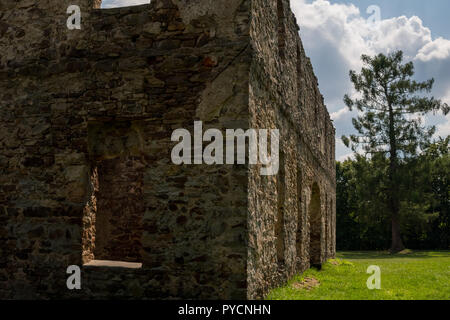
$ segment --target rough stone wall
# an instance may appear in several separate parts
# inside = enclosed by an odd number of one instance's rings
[[[262,0],[254,0],[252,8],[251,39],[253,51],[250,79],[250,126],[254,128],[280,128],[280,170],[278,175],[266,177],[259,175],[258,167],[250,167],[249,186],[249,203],[248,298],[259,298],[264,296],[270,288],[279,285],[298,272],[302,272],[313,264],[319,264],[335,255],[334,222],[335,185],[334,150],[334,129],[318,88],[318,84],[309,60],[306,56],[298,32],[298,27],[287,0],[266,1]],[[313,185],[317,186],[318,194],[313,194]],[[285,243],[279,246],[280,241]]]
[[[229,1],[218,4],[210,1],[156,0],[149,5],[105,10],[88,10],[92,3],[77,1],[82,7],[82,30],[67,30],[66,25],[68,1],[2,1],[0,13],[0,109],[1,215],[0,296],[4,298],[24,298],[133,296],[140,297],[243,298],[246,293],[246,233],[247,183],[245,166],[176,166],[171,163],[170,152],[174,144],[170,139],[173,130],[179,128],[192,130],[194,119],[203,120],[206,127],[224,128],[247,127],[249,46],[248,35],[249,10],[247,1]],[[101,204],[97,200],[95,179],[101,179],[101,170],[94,171],[88,129],[92,123],[119,123],[123,121],[141,121],[142,150],[138,151],[145,165],[142,174],[142,249],[140,253],[143,269],[118,271],[105,268],[83,267],[83,292],[71,292],[65,287],[67,266],[95,258],[95,212]],[[129,293],[129,281],[139,284],[140,292]],[[123,289],[111,290],[119,282]]]
[[[77,205],[83,201],[84,192],[80,187],[84,182],[85,171],[83,151],[79,138],[82,131],[78,117],[71,118],[56,115],[69,106],[80,90],[83,78],[72,72],[63,73],[70,69],[67,62],[60,63],[63,48],[70,42],[76,42],[78,35],[64,31],[66,18],[65,10],[70,1],[18,1],[7,0],[0,3],[0,150],[0,199],[1,213],[0,296],[30,298],[38,296],[38,292],[45,292],[55,286],[55,279],[61,278],[63,273],[48,270],[62,270],[71,264],[79,262],[81,236],[79,222],[83,206]],[[80,108],[75,102],[69,112],[78,113]],[[71,131],[69,142],[61,132],[67,131],[69,126]],[[89,5],[88,1],[79,1],[80,6],[85,10]]]
[[[100,1],[15,1],[7,0],[0,3],[0,239],[0,298],[171,298],[260,298],[272,287],[309,266],[309,208],[313,183],[317,183],[320,193],[320,260],[334,255],[334,131],[317,87],[317,81],[299,40],[294,19],[286,1],[244,0],[213,1],[209,0],[153,0],[150,5],[104,10],[90,10]],[[235,165],[174,166],[170,159],[172,131],[179,128],[193,129],[193,120],[202,120],[205,129],[281,128],[284,165],[279,176],[262,177],[257,166]],[[69,291],[66,287],[66,266],[82,264],[102,254],[101,233],[107,231],[108,222],[98,223],[102,208],[118,198],[102,195],[102,184],[114,182],[110,194],[124,189],[129,180],[135,180],[137,207],[131,210],[131,216],[143,218],[135,233],[116,235],[125,248],[140,237],[140,249],[131,257],[115,256],[124,260],[141,260],[143,269],[123,269],[83,266],[81,291]],[[82,9],[82,30],[68,30],[66,9],[69,4],[79,4]],[[133,130],[116,134],[124,139],[115,139],[107,127],[118,128],[131,122]],[[119,167],[124,175],[110,176],[113,167]],[[122,208],[131,208],[126,201],[119,201]],[[113,217],[114,210],[105,212]],[[101,243],[96,247],[97,235]]]

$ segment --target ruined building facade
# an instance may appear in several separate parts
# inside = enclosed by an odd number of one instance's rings
[[[280,285],[292,276],[335,255],[335,171],[334,128],[320,94],[310,61],[306,56],[298,34],[298,26],[287,0],[154,0],[149,5],[111,9],[99,9],[99,0],[1,0],[0,8],[0,298],[201,298],[262,298],[271,288]],[[203,120],[204,129],[280,129],[280,169],[277,175],[261,176],[260,165],[176,165],[171,162],[172,132],[180,127],[193,131],[194,120]],[[69,30],[66,25],[68,5],[79,5],[82,13],[81,30]],[[69,290],[66,286],[69,265],[81,266],[81,290]],[[133,268],[94,265],[97,259],[141,263]]]

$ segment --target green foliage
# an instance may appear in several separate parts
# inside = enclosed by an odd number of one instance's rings
[[[413,161],[408,162],[402,169],[402,206],[401,215],[403,218],[403,225],[405,240],[411,248],[441,248],[446,249],[450,247],[450,155],[449,151],[450,137],[447,137],[432,144],[418,157]]]
[[[342,163],[337,162],[336,166],[337,176],[336,228],[337,246],[338,250],[361,250],[365,249],[380,250],[387,248],[390,240],[389,223],[389,211],[387,207],[384,191],[386,178],[383,173],[385,166],[380,166],[375,162],[360,156],[357,156],[355,161],[348,160]]]
[[[450,155],[449,150],[450,136],[432,144],[415,159],[407,162],[399,169],[402,178],[399,183],[399,191],[401,200],[400,211],[400,222],[403,239],[409,249],[450,249]],[[374,157],[370,159],[357,155],[355,160],[350,160],[336,163],[337,183],[336,221],[337,227],[336,233],[338,250],[382,250],[388,247],[391,237],[389,226],[389,211],[386,194],[388,182],[386,177],[387,161],[384,157]]]
[[[449,270],[450,260],[450,251],[434,252],[419,251],[408,254],[397,254],[393,255],[386,252],[344,252],[338,253],[338,264],[331,260],[324,265],[321,271],[310,269],[290,281],[286,286],[272,290],[266,299],[273,300],[450,300]],[[369,290],[365,284],[370,275],[365,272],[370,265],[378,265],[381,270],[381,290]],[[309,290],[296,288],[293,283],[302,281],[305,277],[311,277],[316,279],[320,282],[319,286]]]
[[[364,66],[359,74],[354,71],[350,71],[350,78],[356,90],[359,94],[359,98],[353,99],[346,94],[343,101],[350,110],[357,109],[360,113],[358,117],[353,119],[353,124],[358,133],[341,139],[356,152],[360,147],[367,154],[381,153],[383,154],[396,152],[401,157],[414,156],[419,148],[425,147],[436,130],[434,126],[428,127],[422,126],[422,116],[430,112],[442,110],[446,115],[450,110],[448,105],[432,97],[425,96],[431,92],[434,82],[434,78],[420,83],[411,79],[414,74],[414,66],[412,62],[402,64],[403,52],[399,50],[389,55],[379,54],[373,57],[362,55]]]
[[[342,136],[342,141],[355,152],[359,152],[371,160],[367,160],[358,155],[355,162],[343,167],[344,175],[349,175],[358,182],[348,180],[358,201],[354,202],[351,194],[346,205],[353,206],[353,211],[346,212],[347,218],[352,217],[359,229],[359,235],[371,236],[377,247],[382,239],[376,236],[383,235],[385,230],[371,228],[379,225],[373,221],[388,223],[386,218],[390,217],[391,229],[391,252],[401,251],[404,247],[401,230],[408,229],[418,238],[424,238],[426,234],[419,234],[430,221],[437,218],[430,210],[436,209],[432,199],[423,198],[417,202],[417,196],[434,196],[437,192],[443,197],[439,205],[440,212],[448,195],[441,181],[436,191],[415,189],[418,178],[422,183],[427,180],[420,173],[415,176],[410,175],[411,171],[428,169],[421,165],[432,160],[422,160],[421,152],[428,149],[436,130],[434,126],[427,127],[422,125],[423,121],[422,117],[430,112],[442,111],[446,115],[450,110],[448,105],[432,97],[427,96],[432,90],[434,79],[421,82],[413,81],[414,67],[413,62],[403,63],[403,54],[401,50],[388,55],[379,54],[373,57],[362,55],[364,66],[359,74],[350,70],[350,78],[358,95],[353,100],[348,94],[343,99],[349,110],[357,109],[359,113],[357,118],[352,119],[354,127],[359,134],[348,137]],[[448,168],[444,166],[439,174],[448,175]],[[362,230],[365,221],[368,225]],[[424,212],[430,213],[424,216]]]

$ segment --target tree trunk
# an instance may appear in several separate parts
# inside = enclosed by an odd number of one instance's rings
[[[389,175],[390,183],[389,190],[390,188],[389,197],[389,205],[391,213],[392,229],[392,241],[390,249],[391,253],[396,253],[405,249],[401,238],[399,217],[400,203],[398,185],[396,177],[397,171],[397,161],[396,157],[391,156],[391,163],[389,169]]]
[[[398,162],[397,147],[397,142],[395,132],[395,122],[394,111],[390,102],[389,101],[389,95],[386,85],[385,92],[389,107],[389,128],[390,150],[389,180],[389,205],[391,213],[392,229],[392,241],[390,251],[392,253],[396,253],[405,249],[401,238],[399,216],[400,207],[399,190],[397,179]]]
[[[397,179],[397,160],[395,145],[394,143],[394,150],[393,155],[391,155],[389,171],[389,178],[390,182],[389,191],[389,205],[391,213],[392,229],[392,241],[390,249],[391,253],[396,253],[405,249],[401,238],[399,216],[400,208],[399,189]]]
[[[398,222],[398,217],[393,216],[392,219],[392,242],[390,250],[391,253],[396,253],[401,251],[405,249],[401,238],[399,220]]]

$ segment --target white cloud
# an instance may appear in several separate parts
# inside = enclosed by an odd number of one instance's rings
[[[441,38],[433,39],[431,30],[425,26],[420,18],[416,16],[409,17],[401,16],[381,20],[374,24],[369,23],[369,15],[361,11],[354,4],[332,4],[328,1],[324,0],[307,1],[303,0],[291,0],[291,5],[300,26],[300,32],[307,55],[310,56],[319,81],[319,85],[337,130],[337,159],[344,157],[351,151],[339,144],[341,135],[355,132],[352,128],[351,119],[354,113],[346,110],[342,100],[345,93],[352,95],[355,93],[348,76],[349,69],[359,71],[362,65],[360,58],[361,54],[389,53],[398,50],[403,50],[406,61],[413,61],[416,67],[416,79],[422,81],[434,77],[436,81],[433,94],[438,98],[450,97],[450,92],[446,92],[450,86],[450,40]],[[449,122],[445,117],[433,117],[433,124],[438,124],[439,133],[448,134]]]
[[[450,40],[439,38],[435,40],[428,43],[420,49],[416,57],[416,59],[426,62],[435,59],[440,59],[438,60],[446,59],[450,57]]]
[[[450,105],[450,90],[449,88],[446,94],[442,99],[442,101]]]
[[[353,4],[333,4],[325,0],[317,0],[307,4],[304,0],[291,0],[292,7],[298,18],[299,23],[302,29],[300,34],[308,39],[315,37],[315,43],[305,45],[314,48],[320,46],[323,41],[333,45],[343,62],[351,67],[356,68],[360,66],[360,57],[362,53],[373,54],[381,52],[386,53],[401,49],[405,52],[407,57],[414,58],[419,50],[432,41],[431,30],[423,26],[422,20],[416,16],[408,18],[404,16],[381,20],[374,25],[370,23],[365,15],[361,14],[360,10]],[[440,47],[441,43],[436,43],[436,47]]]
[[[347,114],[350,113],[349,109],[346,107],[345,107],[335,112],[331,113],[330,116],[333,121],[339,120],[340,119]]]
[[[352,152],[342,155],[338,158],[337,157],[337,161],[343,162],[349,159],[354,160],[355,158],[354,154],[355,153]]]
[[[446,117],[446,121],[443,123],[437,125],[436,137],[442,137],[444,138],[450,135],[450,115],[447,115]]]
[[[342,162],[348,159],[355,159],[354,153],[349,151],[348,147],[347,149],[346,147],[341,140],[337,140],[336,143],[337,152],[341,151],[341,155],[335,160]],[[344,151],[346,152],[343,152]]]
[[[438,137],[442,137],[444,138],[450,135],[450,114],[448,114],[445,118],[444,122],[437,125],[437,130],[435,136]],[[442,101],[450,105],[450,88],[447,92],[446,96],[442,98]]]

